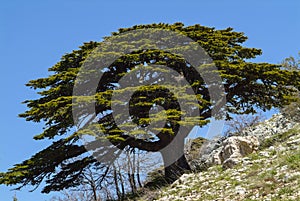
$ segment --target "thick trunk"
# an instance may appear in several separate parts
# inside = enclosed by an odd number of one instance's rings
[[[184,155],[182,155],[179,159],[172,164],[164,168],[165,176],[165,178],[168,183],[172,183],[176,180],[182,175],[186,172],[190,170],[192,170],[191,169]]]
[[[177,137],[176,136],[172,142],[172,145],[167,146],[167,147],[160,151],[161,152],[164,163],[165,169],[164,167],[165,174],[165,178],[168,183],[172,183],[176,180],[187,171],[191,170],[191,169],[185,157],[184,152],[184,138]]]

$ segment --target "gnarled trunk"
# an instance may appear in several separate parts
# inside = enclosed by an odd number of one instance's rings
[[[191,170],[191,169],[184,155],[182,155],[179,159],[170,165],[164,168],[165,176],[165,178],[168,183],[172,183],[176,180],[187,171]],[[164,156],[167,157],[169,156]]]
[[[172,183],[176,180],[187,171],[191,170],[191,169],[188,163],[184,154],[184,137],[182,137],[176,136],[172,142],[173,143],[159,152],[161,152],[164,163],[165,178],[168,183]]]

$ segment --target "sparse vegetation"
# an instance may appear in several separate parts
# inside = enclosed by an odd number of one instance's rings
[[[231,121],[227,121],[226,124],[227,129],[225,132],[225,136],[240,135],[242,135],[245,129],[256,125],[266,119],[264,117],[261,113],[256,113],[258,114],[250,114],[238,115],[230,120]]]
[[[282,159],[281,163],[284,164],[288,165],[291,169],[292,169],[300,171],[300,151],[296,151],[298,152],[290,153],[286,154],[286,156],[282,158]]]
[[[292,136],[298,134],[299,132],[299,126],[296,126],[298,127],[289,130],[289,131],[282,133],[276,134],[268,138],[263,141],[260,147],[261,150],[276,144],[284,142],[286,140]]]

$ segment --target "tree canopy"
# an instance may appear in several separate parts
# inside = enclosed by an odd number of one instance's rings
[[[30,185],[37,186],[43,181],[47,182],[42,192],[55,191],[79,185],[82,179],[82,173],[85,168],[96,167],[105,174],[105,168],[110,166],[111,158],[117,157],[119,150],[134,148],[154,152],[162,152],[165,164],[172,151],[183,155],[170,164],[165,165],[165,175],[170,181],[174,181],[185,170],[190,169],[183,154],[183,147],[184,139],[195,125],[203,126],[208,124],[214,109],[221,110],[216,103],[211,102],[212,95],[204,77],[195,69],[199,66],[194,66],[179,54],[174,54],[178,48],[188,53],[192,50],[182,46],[172,46],[173,52],[158,48],[164,44],[172,45],[172,41],[166,36],[155,44],[148,44],[125,54],[119,54],[117,50],[123,47],[122,37],[127,33],[138,30],[153,29],[154,34],[156,29],[173,31],[191,39],[196,44],[202,47],[212,60],[221,79],[224,94],[220,94],[224,103],[222,110],[227,119],[233,114],[242,114],[255,113],[257,109],[268,110],[274,107],[282,107],[294,100],[293,94],[295,89],[286,86],[293,86],[299,89],[300,83],[299,71],[287,70],[276,64],[251,62],[252,59],[262,54],[262,50],[241,46],[248,39],[243,33],[234,31],[230,28],[220,30],[199,25],[186,26],[182,23],[168,24],[158,24],[140,25],[127,28],[122,28],[108,36],[101,42],[87,42],[72,52],[64,55],[58,63],[48,70],[52,73],[47,77],[29,81],[27,86],[37,90],[40,97],[34,100],[25,100],[28,110],[19,115],[29,121],[45,123],[45,127],[42,133],[34,136],[35,140],[51,140],[52,144],[34,155],[29,159],[17,164],[6,172],[0,174],[0,184],[11,185]],[[89,65],[99,60],[88,60],[98,47],[103,48],[109,47],[109,51],[103,52],[97,50],[96,55],[107,58],[117,56],[116,60],[104,69],[94,92],[90,86],[90,80],[81,80],[79,74],[83,65],[87,69],[86,73],[91,77],[98,75],[93,68],[89,69]],[[112,105],[128,107],[131,124],[120,115],[114,116]],[[78,118],[86,124],[88,120],[84,119],[91,114],[95,111],[95,117],[92,122],[78,130],[74,131],[74,118]],[[84,145],[79,140],[82,135],[91,135],[95,137],[93,131],[99,129],[104,135],[96,136],[96,140]],[[159,86],[160,82],[165,74],[171,74],[170,79],[175,79],[179,86],[174,86],[174,82],[167,83],[169,87]],[[146,36],[139,32],[134,32],[133,36],[135,45],[141,43],[152,34]],[[173,141],[176,136],[178,149],[165,152],[160,151]],[[86,94],[84,98],[73,94],[73,90],[76,85]],[[135,76],[126,77],[125,88],[121,88],[120,80],[125,77],[127,73],[135,71]],[[119,101],[125,92],[131,94],[129,101]],[[93,111],[90,111],[83,106],[95,100]],[[179,103],[181,100],[192,109],[183,111]],[[197,100],[188,94],[184,92],[188,84]],[[134,86],[130,83],[141,81],[146,84],[142,86]],[[160,66],[166,66],[176,73],[164,72],[166,69]],[[159,123],[150,130],[145,129],[152,123]],[[143,68],[156,68],[155,71],[143,71]],[[199,68],[205,68],[206,61],[202,61]],[[112,99],[114,93],[119,93],[119,98]],[[109,140],[109,144],[101,143],[104,138]],[[187,116],[186,113],[196,113],[200,115]],[[87,150],[93,150],[93,155],[87,154]],[[180,85],[181,78],[185,79],[184,84]],[[77,106],[77,114],[72,110]],[[109,44],[111,38],[115,42]],[[177,88],[172,92],[172,86]],[[177,92],[183,96],[177,97]]]

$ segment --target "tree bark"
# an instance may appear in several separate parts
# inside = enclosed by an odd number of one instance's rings
[[[165,178],[168,183],[172,183],[175,181],[186,172],[191,170],[191,169],[184,155],[183,154],[180,158],[170,165],[166,167],[164,167],[165,177]],[[168,157],[168,155],[164,156],[163,157],[163,158]]]
[[[134,165],[135,161],[134,160],[134,155],[136,154],[133,154],[133,160],[131,160],[130,154],[131,153],[127,152],[127,167],[128,171],[127,169],[128,178],[130,185],[132,193],[135,194],[137,190],[136,185],[134,174],[135,174],[135,170]]]
[[[183,137],[178,136],[173,139],[172,144],[160,151],[164,162],[164,166],[165,178],[168,183],[172,183],[176,180],[182,175],[186,172],[191,170],[191,169],[188,163],[184,154],[184,137]]]
[[[116,193],[118,197],[118,200],[121,200],[121,193],[119,187],[118,180],[118,176],[117,171],[115,165],[113,165],[113,178],[114,180]]]

